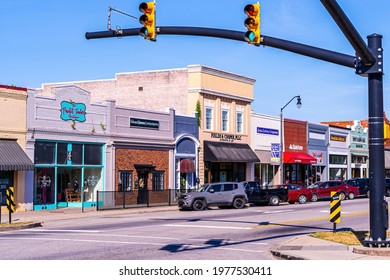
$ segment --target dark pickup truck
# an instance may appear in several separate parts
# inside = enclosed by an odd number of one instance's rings
[[[258,182],[254,181],[245,181],[241,183],[243,183],[247,194],[248,199],[248,203],[252,203],[256,205],[267,204],[274,206],[280,205],[280,202],[288,202],[288,190],[285,188],[267,188],[269,187],[262,188]]]

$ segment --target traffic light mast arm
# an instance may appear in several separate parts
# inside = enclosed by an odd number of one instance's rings
[[[329,62],[351,68],[355,68],[355,57],[348,55],[323,49],[290,41],[280,39],[263,35],[261,37],[261,45],[281,49],[306,56]],[[165,26],[163,27],[157,27],[156,30],[157,34],[162,35],[177,35],[200,36],[220,38],[246,42],[244,36],[245,32],[239,31],[221,29],[197,27],[185,27]],[[94,32],[87,32],[85,35],[86,39],[95,39],[130,36],[139,36],[139,28],[132,28],[130,29],[124,29],[116,31],[114,30]]]

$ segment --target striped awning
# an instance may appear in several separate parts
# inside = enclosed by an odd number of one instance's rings
[[[34,164],[23,150],[15,140],[0,140],[0,171],[19,171],[34,170]]]

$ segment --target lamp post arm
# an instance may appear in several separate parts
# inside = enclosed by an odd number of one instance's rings
[[[281,112],[296,98],[300,97],[298,96],[299,95],[295,96],[288,101],[288,103],[287,103],[281,108]]]

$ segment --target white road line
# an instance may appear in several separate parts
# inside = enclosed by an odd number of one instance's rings
[[[195,228],[204,228],[221,229],[228,229],[245,230],[250,230],[253,228],[249,227],[234,227],[216,226],[199,225],[185,224],[166,224],[161,226],[170,227],[178,227]]]
[[[329,215],[330,211],[330,208],[329,210],[325,210],[319,211],[322,213],[328,213]],[[351,212],[347,212],[341,211],[341,214],[348,214]]]
[[[21,231],[25,231],[42,232],[52,232],[54,233],[61,232],[82,233],[99,233],[102,231],[94,230],[71,230],[53,229],[25,229]]]
[[[256,212],[266,214],[273,214],[278,213],[291,212],[295,210],[275,210],[273,211],[254,211]]]
[[[118,244],[141,245],[161,246],[176,245],[176,244],[157,243],[145,242],[118,241],[106,240],[97,240],[81,239],[77,239],[43,238],[25,238],[0,237],[0,240],[34,240],[57,241],[65,241],[74,242],[97,243],[103,243]],[[207,247],[210,249],[230,251],[236,251],[249,252],[260,253],[264,252],[264,251],[235,248],[229,248],[210,245],[203,245],[177,244],[181,246],[179,250],[185,251],[193,248],[197,249],[201,249]],[[223,244],[223,246],[229,246],[229,244]]]

